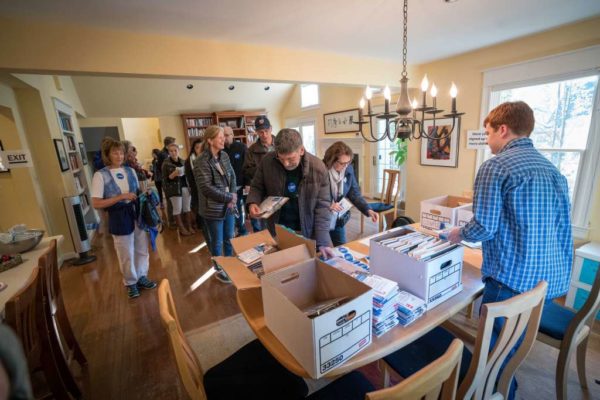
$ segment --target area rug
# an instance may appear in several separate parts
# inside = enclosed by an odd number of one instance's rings
[[[246,321],[240,313],[235,315],[208,325],[186,332],[186,336],[191,347],[195,353],[204,371],[206,371],[227,358],[242,347],[256,338]],[[310,393],[316,391],[330,383],[331,379],[322,378],[318,380],[309,379],[305,379]]]

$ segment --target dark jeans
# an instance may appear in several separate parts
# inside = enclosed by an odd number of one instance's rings
[[[235,227],[236,225],[238,235],[241,236],[247,235],[247,230],[245,224],[245,214],[246,216],[245,210],[243,194],[243,188],[237,192],[237,201],[236,205],[238,212],[239,217],[235,218]]]
[[[256,219],[252,218],[250,219],[253,232],[258,232],[264,230],[264,224],[262,219]]]
[[[163,192],[162,181],[155,181],[155,186],[156,186],[160,202],[161,206],[163,203]]]
[[[330,230],[330,236],[333,243],[333,246],[336,247],[344,244],[347,242],[346,237],[345,227],[337,227],[333,230]]]
[[[209,250],[211,250],[210,233],[208,229],[204,219],[203,218],[200,214],[196,213],[196,222],[197,226],[201,229],[206,243]]]
[[[520,294],[501,283],[491,278],[486,278],[482,300],[482,304],[504,301]],[[490,344],[490,351],[494,347],[496,340],[504,325],[506,319],[498,318],[494,322],[494,326]],[[498,379],[500,377],[504,368],[523,340],[526,332],[525,331],[509,354],[502,366],[498,375]],[[518,384],[516,378],[513,378],[510,388],[507,400],[514,400]]]
[[[235,229],[234,227],[235,219],[231,212],[228,211],[224,219],[222,220],[204,219],[204,222],[207,228],[210,238],[209,243],[211,253],[213,257],[222,255],[229,256],[233,256],[233,249],[230,240],[234,237]]]

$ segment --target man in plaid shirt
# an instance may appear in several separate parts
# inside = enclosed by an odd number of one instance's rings
[[[462,228],[453,228],[448,235],[448,239],[455,243],[465,240],[473,242],[481,241],[483,253],[482,276],[485,283],[482,303],[502,301],[534,288],[542,279],[548,282],[547,301],[565,294],[569,286],[573,253],[573,244],[570,215],[569,194],[567,182],[554,165],[535,149],[529,137],[535,124],[533,112],[526,103],[519,101],[503,103],[491,111],[484,121],[489,147],[495,156],[482,164],[478,172],[474,186],[473,219]],[[503,321],[496,321],[495,331],[500,332]],[[512,396],[517,385],[511,385]]]

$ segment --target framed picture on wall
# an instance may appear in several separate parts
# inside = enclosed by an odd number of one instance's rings
[[[85,150],[84,143],[80,143],[82,142],[78,143],[80,152],[81,158],[83,165],[87,165],[88,164],[87,155]]]
[[[458,157],[460,124],[460,119],[456,119],[456,125],[453,130],[453,126],[452,119],[436,119],[435,123],[431,120],[424,120],[423,130],[431,137],[440,137],[445,135],[452,130],[451,136],[442,139],[432,140],[425,138],[421,138],[421,156],[420,161],[421,165],[430,166],[453,167],[457,167],[458,163]]]
[[[324,122],[324,134],[330,134],[339,133],[358,132],[360,127],[354,122],[359,120],[359,108],[336,112],[323,114]]]
[[[69,163],[64,146],[64,143],[62,139],[53,139],[55,148],[59,162],[60,167],[62,172],[69,170]]]
[[[10,169],[8,164],[8,160],[5,158],[3,146],[1,140],[0,142],[0,173],[5,172],[10,172]]]

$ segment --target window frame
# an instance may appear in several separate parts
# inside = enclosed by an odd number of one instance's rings
[[[304,110],[318,109],[320,106],[320,89],[318,84],[314,83],[309,83],[311,84],[300,84],[300,104],[301,110],[306,111]],[[307,87],[310,86],[315,86],[317,91],[317,96],[316,103],[304,106],[303,103],[303,88]]]
[[[588,239],[594,195],[598,189],[597,185],[600,175],[600,163],[594,164],[593,155],[600,154],[600,45],[590,47],[515,64],[483,71],[484,77],[483,81],[480,120],[480,127],[489,111],[493,93],[498,91],[584,77],[594,75],[599,76],[599,80],[594,98],[592,114],[586,147],[579,165],[579,171],[574,188],[572,208],[572,227],[574,237],[578,239]],[[487,158],[488,150],[477,150],[476,171]]]

